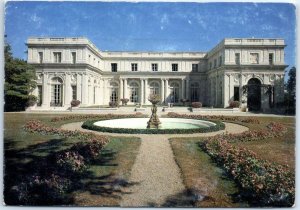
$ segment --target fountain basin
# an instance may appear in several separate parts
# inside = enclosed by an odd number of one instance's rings
[[[207,121],[190,119],[178,118],[160,118],[161,124],[159,129],[185,129],[202,128],[214,126],[216,125],[215,123]],[[98,121],[93,124],[96,126],[106,127],[117,128],[140,129],[145,129],[149,120],[149,118],[125,118],[123,119],[115,119]]]
[[[203,120],[190,119],[182,118],[160,118],[161,124],[158,129],[155,128],[147,129],[147,123],[149,120],[149,118],[122,118],[120,119],[98,120],[89,120],[85,122],[82,126],[83,128],[93,130],[104,132],[116,133],[147,134],[174,134],[179,133],[177,134],[190,133],[201,133],[222,130],[225,128],[224,123],[216,121],[214,122]]]

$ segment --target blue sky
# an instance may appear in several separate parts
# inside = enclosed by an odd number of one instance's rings
[[[70,36],[75,37],[84,36],[90,39],[100,50],[126,51],[208,51],[224,38],[243,38],[247,37],[264,38],[284,38],[287,45],[285,52],[285,61],[290,67],[295,65],[295,9],[292,4],[274,3],[165,3],[161,2],[155,3],[97,2],[10,2],[6,4],[5,27],[8,42],[12,47],[14,56],[26,59],[26,48],[25,43],[28,37],[32,36],[39,37],[66,37]]]

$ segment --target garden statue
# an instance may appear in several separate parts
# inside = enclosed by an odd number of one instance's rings
[[[160,98],[159,95],[151,94],[148,99],[152,104],[151,112],[152,112],[151,116],[148,122],[147,123],[147,128],[159,128],[159,126],[161,123],[157,115],[157,108],[156,104],[160,102]]]

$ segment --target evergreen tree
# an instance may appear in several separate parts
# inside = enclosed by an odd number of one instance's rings
[[[36,81],[35,69],[31,66],[25,61],[17,58],[13,58],[10,45],[6,44],[4,49],[5,59],[5,81],[4,92],[5,102],[4,111],[20,111],[25,110],[26,106],[36,100],[36,97],[30,95],[36,86]]]
[[[286,111],[289,113],[295,113],[296,101],[296,68],[294,67],[292,67],[289,72],[288,74],[289,78],[286,85],[286,95],[285,99],[287,106],[288,110]]]

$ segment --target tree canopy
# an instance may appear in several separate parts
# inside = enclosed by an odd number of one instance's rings
[[[289,78],[285,86],[286,86],[285,102],[287,106],[287,112],[293,114],[295,113],[296,105],[296,67],[292,67],[289,71],[288,75],[289,77]]]
[[[29,102],[29,100],[34,100],[34,96],[30,95],[36,86],[36,78],[35,69],[25,61],[17,58],[13,58],[10,45],[6,44],[4,49],[5,59],[5,83],[4,90],[5,100],[4,111],[21,111],[25,109]]]

